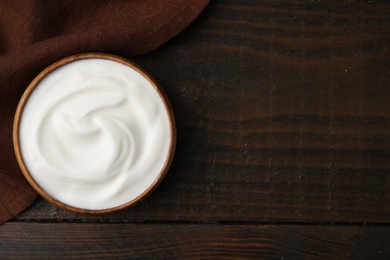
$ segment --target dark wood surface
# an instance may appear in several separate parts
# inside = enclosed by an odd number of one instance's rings
[[[29,257],[35,255],[72,257],[93,256],[172,258],[202,257],[303,258],[390,258],[390,102],[390,5],[383,1],[282,1],[213,0],[202,16],[184,32],[160,49],[141,57],[132,58],[154,76],[165,89],[172,103],[177,120],[178,136],[177,151],[170,171],[161,185],[147,198],[132,208],[115,214],[94,216],[74,214],[60,209],[40,199],[31,207],[12,221],[0,227],[0,256]]]
[[[81,258],[92,259],[108,258],[113,259],[126,259],[130,257],[136,259],[155,258],[178,259],[239,259],[257,256],[264,258],[287,259],[299,259],[305,256],[311,259],[357,258],[366,259],[383,259],[390,254],[388,243],[390,239],[390,227],[372,227],[346,226],[342,227],[326,226],[262,225],[222,225],[208,224],[194,225],[172,224],[98,224],[44,223],[8,223],[3,226],[0,235],[0,250],[7,253],[10,258],[45,259],[49,258],[68,259]]]

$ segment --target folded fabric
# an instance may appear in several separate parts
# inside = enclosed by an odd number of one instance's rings
[[[13,118],[19,99],[31,80],[44,68],[59,59],[77,53],[97,51],[110,52],[128,57],[143,54],[156,48],[166,42],[185,28],[196,18],[209,2],[209,0],[134,0],[122,1],[90,0],[82,1],[70,0],[66,1],[20,0],[6,0],[0,2],[0,102],[1,106],[0,121],[0,144],[1,148],[0,165],[0,224],[16,215],[30,205],[37,195],[24,178],[15,159],[12,141]]]

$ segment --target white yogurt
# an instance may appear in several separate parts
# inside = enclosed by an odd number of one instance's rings
[[[23,159],[33,179],[52,197],[70,206],[91,210],[109,209],[126,203],[138,197],[155,182],[168,159],[172,135],[169,115],[165,104],[151,82],[134,69],[118,62],[104,59],[84,59],[69,63],[48,74],[38,85],[29,97],[21,116],[19,135],[20,145]]]

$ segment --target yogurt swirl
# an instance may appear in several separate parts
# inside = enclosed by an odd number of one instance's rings
[[[57,200],[73,207],[90,210],[99,210],[117,207],[137,198],[155,182],[168,159],[172,136],[169,113],[163,100],[150,81],[131,67],[112,60],[92,58],[79,60],[69,63],[51,72],[41,81],[28,98],[21,116],[19,132],[20,147],[24,162],[30,174],[40,187]]]

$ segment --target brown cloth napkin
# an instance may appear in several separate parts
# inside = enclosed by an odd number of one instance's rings
[[[32,79],[48,65],[64,57],[74,54],[84,52],[100,51],[117,53],[126,57],[143,54],[160,46],[188,26],[208,4],[209,0],[130,0],[126,1],[88,0],[81,1],[73,0],[50,1],[42,0],[2,0],[0,4],[0,141],[1,152],[0,161],[0,224],[6,221],[19,213],[32,203],[36,194],[25,180],[19,168],[15,158],[12,141],[12,127],[14,114],[19,100],[23,92]]]

